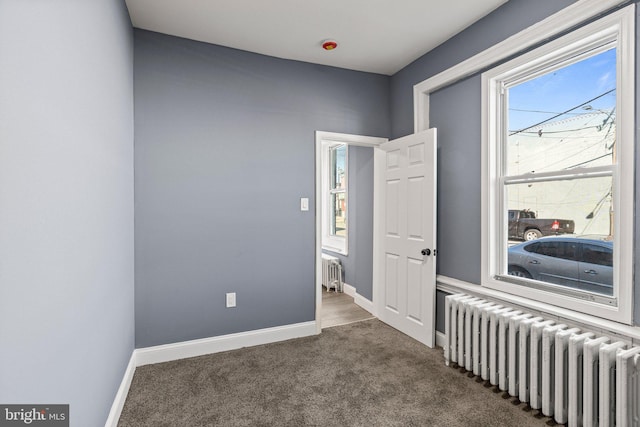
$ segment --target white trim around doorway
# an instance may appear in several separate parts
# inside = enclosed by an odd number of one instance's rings
[[[322,174],[323,170],[322,165],[322,151],[323,145],[339,143],[344,143],[348,145],[368,147],[376,148],[381,144],[389,140],[386,138],[375,137],[320,131],[315,131],[315,150],[316,164],[315,181],[316,185],[315,202],[316,227],[315,258],[315,274],[316,304],[315,320],[318,334],[322,330],[320,312],[322,305],[322,267],[321,263],[322,245]],[[377,222],[376,207],[374,202],[374,230],[380,229]],[[373,289],[375,293],[376,269],[374,262],[373,281],[374,279]],[[376,254],[377,244],[374,233],[373,253]],[[377,181],[374,175],[374,193]],[[356,293],[355,299],[360,296]],[[377,314],[372,312],[374,316]]]

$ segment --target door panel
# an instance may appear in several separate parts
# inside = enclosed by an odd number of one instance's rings
[[[587,291],[600,293],[606,295],[613,295],[613,248],[587,243],[583,244],[581,261],[578,266],[581,284],[581,288]]]
[[[578,267],[580,275],[580,288],[587,291],[612,296],[613,294],[613,268],[605,266],[580,262]]]
[[[377,195],[384,203],[384,230],[379,231],[381,239],[383,266],[381,290],[381,301],[376,302],[380,319],[430,347],[434,346],[435,306],[435,235],[436,141],[436,129],[426,131],[382,144],[380,148],[385,156],[383,171],[377,172],[383,175],[384,184],[380,186],[382,194]],[[422,249],[429,249],[430,255],[422,255]]]
[[[525,268],[529,271],[534,279],[554,284],[575,288],[579,288],[579,281],[578,262],[580,251],[580,244],[576,242],[568,242],[551,239],[531,245],[534,249],[527,258],[527,263]]]
[[[385,307],[396,312],[398,311],[398,265],[399,257],[396,255],[387,253],[385,267],[386,272],[385,283]]]
[[[423,286],[420,285],[424,282],[422,267],[423,259],[408,258],[408,273],[407,312],[407,317],[412,320],[419,322],[423,322],[424,311],[422,305],[422,300]]]
[[[422,207],[423,205],[423,195],[424,177],[415,177],[413,178],[409,178],[408,183],[408,201],[410,205],[408,211],[408,230],[407,230],[409,238],[418,240],[424,243],[423,224],[423,217],[422,219],[423,211]]]
[[[399,211],[400,189],[400,180],[389,180],[386,184],[386,193],[388,202],[386,208],[386,229],[385,229],[387,237],[392,236],[399,236],[400,229],[399,222]]]

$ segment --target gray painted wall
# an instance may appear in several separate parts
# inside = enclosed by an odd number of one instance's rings
[[[315,318],[314,253],[315,130],[386,137],[389,132],[389,77],[279,59],[135,29],[135,140],[136,246],[136,347],[143,347],[308,321]],[[225,309],[225,292],[237,292],[237,308]],[[299,198],[310,197],[310,212],[300,212]]]
[[[480,79],[479,74],[432,93],[430,105],[430,120],[433,127],[438,127],[438,273],[473,283],[480,283],[480,152]],[[413,85],[422,81],[466,59],[571,4],[573,0],[548,0],[533,2],[522,0],[512,0],[495,11],[397,73],[391,79],[391,119],[392,137],[396,138],[413,132]],[[635,322],[640,325],[640,280],[635,281]],[[640,216],[636,215],[636,242],[640,237]],[[640,252],[635,252],[635,265],[640,265]],[[640,198],[640,180],[636,185],[636,199]],[[442,295],[439,295],[437,312],[441,312]],[[640,165],[640,150],[636,150],[637,160]],[[640,12],[636,9],[638,26]],[[636,40],[636,50],[640,44]],[[634,96],[638,100],[638,91]],[[442,326],[438,321],[440,331]]]
[[[430,100],[430,126],[438,128],[437,227],[437,273],[474,283],[480,283],[481,211],[481,149],[480,140],[481,124],[478,106],[480,105],[480,77],[471,77],[432,94]]]
[[[69,403],[72,426],[103,426],[134,347],[133,188],[133,34],[123,0],[95,0],[87,3],[73,0],[43,1],[1,0],[0,5],[0,230],[0,403],[7,404]]]
[[[349,194],[348,219],[349,223],[348,234],[348,256],[328,251],[324,251],[341,259],[346,283],[355,287],[358,294],[372,301],[373,253],[373,166],[374,148],[367,147],[349,146],[349,171],[348,190]]]

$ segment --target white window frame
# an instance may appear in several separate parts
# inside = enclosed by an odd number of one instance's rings
[[[338,141],[322,140],[322,169],[324,173],[322,184],[322,249],[348,256],[349,208],[350,204],[348,187],[349,185],[349,169],[348,162],[349,156],[348,152],[349,144]],[[344,191],[346,202],[346,234],[344,237],[331,234],[331,218],[333,214],[331,207],[331,197],[332,193],[331,186],[331,148],[344,145],[346,149],[345,160],[345,174],[346,186]]]
[[[635,35],[633,7],[628,7],[598,20],[490,70],[482,74],[482,274],[481,284],[485,287],[619,322],[631,324],[633,312],[633,280],[634,178],[635,62],[634,39]],[[614,193],[614,234],[614,298],[589,299],[586,294],[570,293],[565,294],[513,284],[518,281],[505,275],[498,270],[506,255],[504,228],[503,185],[501,181],[501,142],[505,134],[500,126],[503,120],[500,103],[503,82],[516,79],[524,74],[532,74],[564,59],[570,58],[577,53],[613,40],[617,51],[616,144],[618,164],[607,167],[585,169],[584,178],[591,173],[598,173],[613,177]]]

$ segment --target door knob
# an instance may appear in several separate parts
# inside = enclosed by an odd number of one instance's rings
[[[427,248],[426,248],[422,250],[421,253],[423,256],[427,256],[431,254],[431,250]]]

